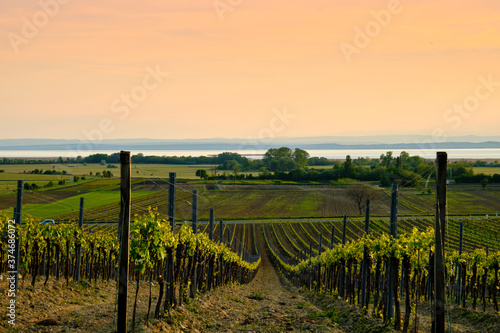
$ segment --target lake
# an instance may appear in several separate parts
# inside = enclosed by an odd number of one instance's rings
[[[360,157],[379,158],[381,154],[385,154],[388,151],[392,151],[394,156],[398,156],[403,150],[407,152],[412,156],[417,155],[427,158],[435,158],[437,151],[443,151],[440,149],[350,149],[339,149],[335,150],[327,149],[312,149],[308,151],[311,157],[324,157],[334,159],[345,159],[346,155],[350,155],[354,159]],[[102,153],[111,154],[118,151],[98,150],[89,150],[78,152],[71,150],[0,150],[0,158],[7,157],[39,157],[43,158],[50,157],[76,157],[80,155],[84,157],[96,153]],[[500,149],[486,148],[488,149],[449,149],[445,150],[448,154],[448,158],[453,159],[500,159]],[[145,155],[170,156],[199,156],[216,155],[225,151],[221,150],[149,150],[135,151],[131,150],[132,155],[142,153]],[[231,151],[244,155],[249,155],[248,158],[260,158],[267,150],[237,150]]]

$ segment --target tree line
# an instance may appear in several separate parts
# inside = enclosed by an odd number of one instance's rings
[[[307,151],[297,148],[280,147],[268,149],[261,159],[252,159],[233,152],[226,152],[211,156],[147,156],[141,153],[131,156],[132,163],[141,164],[213,165],[210,172],[198,170],[196,175],[204,179],[267,179],[285,181],[319,181],[323,182],[347,178],[362,181],[379,181],[381,185],[388,186],[394,182],[407,186],[414,186],[425,180],[434,179],[433,161],[427,160],[419,156],[410,156],[405,150],[396,157],[391,150],[377,158],[360,157],[353,160],[348,154],[344,161],[334,160],[323,157],[311,157]],[[449,163],[449,176],[458,183],[479,183],[483,184],[500,182],[500,175],[475,175],[472,167],[499,167],[500,171],[500,165],[498,161],[489,162],[480,160],[474,161],[463,161]],[[60,157],[53,160],[34,160],[2,158],[0,164],[15,164],[94,163],[111,165],[119,163],[119,153],[108,154],[98,153],[84,157],[68,158],[64,159]],[[244,172],[259,172],[258,176],[251,175]]]

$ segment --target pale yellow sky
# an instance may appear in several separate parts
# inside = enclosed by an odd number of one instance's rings
[[[10,0],[0,3],[0,104],[3,125],[0,138],[55,138],[78,139],[149,138],[177,139],[181,138],[299,136],[384,134],[497,135],[500,123],[500,4],[497,0],[460,1],[346,1],[311,0],[307,1],[233,0],[185,1],[147,1]]]

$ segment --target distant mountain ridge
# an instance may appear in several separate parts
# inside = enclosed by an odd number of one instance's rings
[[[156,149],[160,148],[177,149],[210,149],[206,147],[217,149],[227,147],[236,147],[243,150],[246,145],[252,149],[288,146],[292,148],[327,149],[338,149],[359,147],[369,149],[379,149],[387,147],[400,147],[409,149],[422,142],[433,142],[431,137],[424,135],[373,135],[369,136],[329,136],[307,137],[281,137],[263,140],[255,138],[248,139],[236,138],[177,139],[151,139],[147,138],[131,139],[108,139],[90,142],[95,149],[115,149],[119,147],[140,147],[144,149]],[[80,145],[88,145],[89,141],[81,140],[26,138],[28,139],[0,139],[0,149],[9,150],[15,149],[36,150],[57,150]],[[448,137],[445,141],[432,143],[440,147],[475,148],[496,148],[500,140],[500,136],[488,136],[467,135],[463,136]]]
[[[426,136],[416,135],[394,135],[390,136],[325,137],[282,137],[271,140],[215,138],[201,139],[114,139],[109,139],[93,142],[78,140],[48,139],[0,139],[0,150],[81,150],[90,147],[94,151],[105,150],[222,150],[228,151],[241,150],[260,150],[285,146],[292,148],[311,149],[319,150],[324,149],[338,150],[345,149],[418,149],[426,148],[441,149],[485,149],[500,148],[500,136],[464,136],[450,137],[447,141],[439,142],[434,142]]]

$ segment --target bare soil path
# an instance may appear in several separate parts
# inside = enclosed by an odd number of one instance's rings
[[[173,318],[169,326],[162,323],[157,323],[154,332],[183,330],[188,331],[219,332],[343,332],[335,322],[324,312],[312,304],[302,296],[286,289],[281,285],[280,280],[268,258],[262,244],[259,243],[262,257],[261,266],[255,278],[248,284],[241,286],[236,285],[223,287],[202,296],[186,308],[173,311]],[[177,320],[183,317],[183,321]]]

